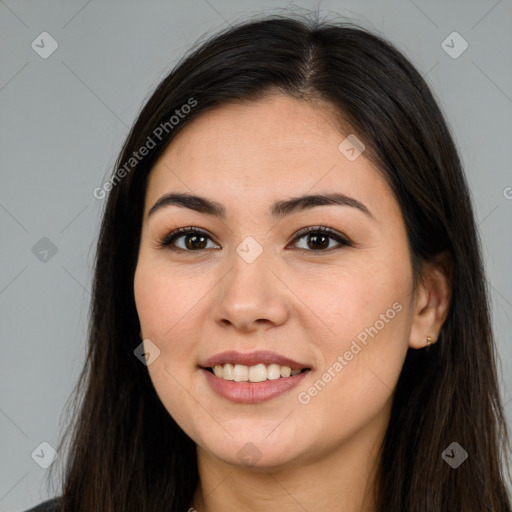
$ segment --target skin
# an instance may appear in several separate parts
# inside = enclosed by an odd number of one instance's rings
[[[414,290],[404,221],[391,189],[364,153],[351,162],[337,148],[346,135],[339,132],[327,106],[275,94],[253,103],[224,105],[201,115],[179,133],[154,167],[149,178],[134,290],[142,338],[156,344],[161,354],[147,367],[154,387],[167,411],[197,444],[200,481],[193,501],[196,511],[342,510],[349,512],[374,510],[373,485],[382,441],[387,427],[394,390],[408,348],[424,348],[428,334],[435,342],[448,310],[450,290],[442,265],[425,265],[425,284]],[[305,363],[312,369],[300,386],[262,404],[236,404],[214,393],[197,365],[217,353],[231,349],[241,351],[271,350]],[[271,203],[302,194],[339,191],[365,204],[372,216],[350,206],[327,205],[297,212],[277,221],[266,215]],[[350,348],[357,335],[377,322],[396,302],[402,307],[356,355],[306,405],[298,400],[299,393],[307,391]],[[165,207],[148,218],[148,211],[162,195],[171,192],[195,193],[223,204],[227,212],[224,220],[176,206]],[[186,235],[174,241],[182,252],[157,246],[175,228],[195,226],[209,232],[207,248],[186,251]],[[347,248],[331,238],[327,249],[315,249],[308,236],[294,237],[301,227],[328,226],[349,238],[355,245]],[[240,257],[235,248],[249,235],[259,242],[263,252],[250,264]],[[255,445],[253,466],[246,466],[238,453],[248,443]]]

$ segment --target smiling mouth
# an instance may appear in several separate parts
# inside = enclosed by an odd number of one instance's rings
[[[299,368],[293,369],[290,367],[277,364],[265,364],[261,363],[256,365],[250,366],[226,363],[222,365],[216,365],[212,367],[206,367],[205,369],[219,378],[227,381],[242,382],[250,382],[254,383],[263,382],[269,380],[277,380],[291,377],[312,370],[309,368]]]

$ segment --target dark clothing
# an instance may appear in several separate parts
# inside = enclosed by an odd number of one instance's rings
[[[46,501],[26,511],[27,512],[60,512],[61,508],[61,497],[57,497]]]

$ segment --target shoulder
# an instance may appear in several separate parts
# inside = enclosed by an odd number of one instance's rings
[[[61,508],[61,497],[55,497],[44,502],[26,511],[27,512],[59,512]]]

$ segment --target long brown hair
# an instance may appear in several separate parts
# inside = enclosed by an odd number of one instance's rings
[[[158,86],[141,111],[119,155],[110,183],[95,194],[98,198],[108,192],[97,248],[90,317],[88,355],[74,393],[67,430],[58,451],[69,444],[62,484],[62,511],[67,512],[147,512],[186,511],[198,482],[195,445],[160,403],[145,367],[133,354],[140,341],[133,290],[147,177],[157,159],[181,129],[202,113],[232,100],[250,101],[276,90],[295,97],[329,102],[345,127],[349,125],[366,146],[366,153],[385,176],[400,206],[405,221],[415,277],[420,279],[422,265],[445,251],[453,262],[451,307],[437,343],[428,351],[410,349],[396,388],[391,418],[384,442],[377,491],[379,512],[511,511],[503,468],[508,468],[508,436],[497,380],[496,362],[482,261],[471,201],[458,153],[441,111],[422,76],[396,48],[381,37],[351,23],[331,23],[275,15],[241,23],[214,36],[189,53]],[[468,459],[454,470],[441,455],[455,441],[468,453]],[[143,145],[149,149],[145,157],[133,158]]]

